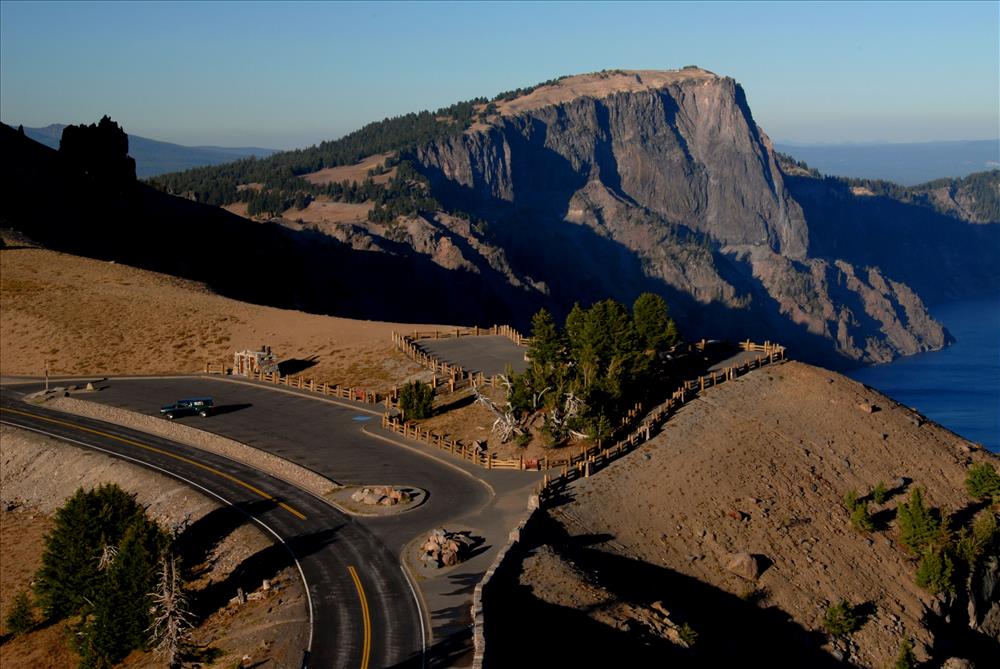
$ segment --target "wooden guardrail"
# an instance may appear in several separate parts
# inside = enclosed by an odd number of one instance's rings
[[[430,445],[488,469],[525,469],[525,461],[523,457],[515,459],[500,459],[464,444],[458,440],[435,433],[430,430],[422,428],[417,424],[384,414],[382,421],[383,428],[411,439]]]
[[[751,360],[686,381],[670,398],[647,415],[636,429],[623,439],[608,447],[596,445],[568,458],[543,461],[541,469],[561,467],[562,472],[555,476],[546,475],[538,490],[539,498],[543,501],[552,497],[559,488],[580,477],[586,477],[650,439],[674,412],[705,389],[737,378],[753,370],[785,359],[785,347],[773,343],[757,344],[748,341],[741,343],[741,350],[762,353]]]
[[[452,330],[414,331],[408,334],[392,332],[392,339],[395,346],[410,358],[431,371],[445,377],[439,382],[451,392],[470,386],[474,380],[479,385],[488,385],[494,388],[500,384],[500,375],[488,377],[480,373],[474,373],[458,365],[451,364],[429,354],[418,344],[418,340],[454,338],[473,336],[505,336],[519,346],[528,346],[530,339],[522,335],[512,327],[505,325],[495,325],[491,328],[456,328]],[[438,381],[435,375],[435,387]]]
[[[359,387],[344,386],[327,382],[318,382],[312,379],[305,379],[300,376],[282,376],[277,373],[264,373],[259,371],[250,373],[245,378],[318,393],[327,396],[374,404],[384,404],[388,407],[391,403],[389,396],[385,395]],[[229,369],[223,364],[207,363],[204,369],[205,374],[218,374],[225,375],[229,373]]]

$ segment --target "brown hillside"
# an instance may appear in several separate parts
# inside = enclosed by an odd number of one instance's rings
[[[231,361],[233,351],[270,344],[281,360],[307,360],[316,363],[302,373],[308,378],[381,388],[419,370],[391,346],[390,331],[434,328],[322,316],[249,304],[215,295],[201,284],[118,264],[77,257],[37,248],[8,248],[0,251],[0,375],[42,375],[47,361],[52,374],[129,374],[191,372],[201,370],[206,362]]]
[[[657,601],[675,623],[688,621],[701,637],[692,655],[678,654],[698,662],[744,660],[744,666],[824,666],[832,657],[821,651],[823,617],[827,607],[843,598],[870,611],[870,618],[843,651],[861,667],[886,667],[893,661],[903,637],[917,640],[918,656],[925,658],[934,641],[924,622],[935,601],[914,583],[916,563],[899,545],[894,510],[914,486],[924,488],[928,502],[966,521],[974,508],[963,487],[968,464],[993,455],[862,385],[820,368],[794,362],[752,373],[706,392],[670,420],[663,434],[605,470],[570,486],[566,503],[553,507],[541,521],[544,537],[521,565],[520,585],[507,604],[541,612],[550,625],[569,619],[575,629],[593,629],[596,638],[631,631],[630,640],[611,636],[625,655],[653,636],[653,648],[670,634],[657,634]],[[881,480],[894,492],[886,504],[870,507],[879,529],[870,534],[853,530],[842,500],[846,491],[868,492]],[[765,569],[756,582],[745,580],[726,569],[732,554],[744,552],[763,557]],[[505,646],[502,631],[492,647]],[[667,656],[679,647],[666,642]]]

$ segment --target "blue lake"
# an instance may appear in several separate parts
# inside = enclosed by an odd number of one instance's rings
[[[949,330],[957,342],[943,350],[899,359],[889,364],[858,369],[847,375],[876,389],[905,405],[913,407],[929,418],[971,441],[977,442],[994,452],[1000,452],[1000,295],[996,299],[967,301],[930,308],[932,315]]]

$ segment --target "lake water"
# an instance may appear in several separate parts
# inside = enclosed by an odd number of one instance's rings
[[[982,444],[993,452],[1000,452],[1000,296],[991,300],[967,301],[931,308],[932,315],[947,328],[957,341],[943,350],[899,359],[891,363],[859,369],[847,374],[852,378],[876,389],[905,405],[915,408],[929,418],[968,439]]]

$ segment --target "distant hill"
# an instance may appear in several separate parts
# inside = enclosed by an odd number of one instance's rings
[[[814,145],[801,145],[776,142],[775,149],[807,163],[824,174],[849,177],[886,180],[909,186],[947,177],[955,178],[1000,167],[1000,139],[989,140],[941,141],[918,143],[897,143]]]
[[[198,167],[222,164],[253,155],[259,157],[269,157],[276,150],[257,147],[236,147],[198,146],[192,147],[156,140],[129,134],[129,154],[136,160],[136,170],[138,178],[146,178],[172,172]],[[24,128],[25,134],[30,138],[51,148],[58,149],[60,140],[65,124],[54,124],[41,128]]]

